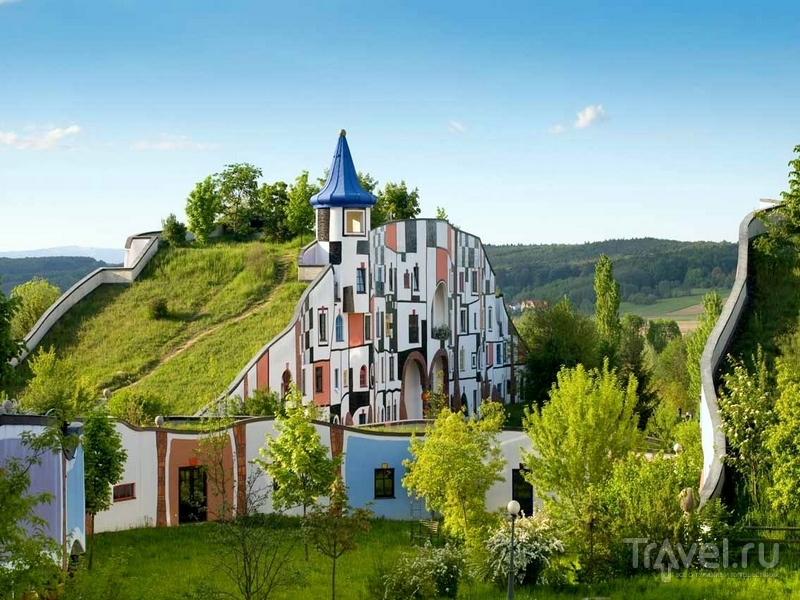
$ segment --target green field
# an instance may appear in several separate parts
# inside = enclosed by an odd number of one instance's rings
[[[170,528],[139,529],[98,535],[94,571],[84,575],[89,586],[98,590],[104,585],[113,587],[116,600],[171,600],[193,597],[193,591],[205,581],[214,580],[219,585],[226,585],[218,566],[215,548],[210,539],[211,523]],[[792,564],[783,560],[773,571],[689,571],[664,583],[658,575],[642,575],[632,578],[614,580],[606,584],[571,586],[557,590],[546,588],[517,588],[515,596],[518,600],[579,599],[591,598],[660,600],[675,599],[696,600],[716,598],[739,600],[769,597],[773,599],[796,598],[800,593],[800,577]],[[370,531],[362,534],[357,551],[343,556],[337,565],[337,598],[348,600],[377,600],[366,594],[365,583],[374,572],[385,572],[400,553],[410,549],[410,523],[375,519]],[[279,600],[317,600],[330,597],[330,560],[312,550],[309,563],[304,562],[302,546],[297,546],[293,555],[298,572],[295,586],[270,597]],[[506,592],[481,582],[461,583],[458,598],[464,600],[499,600],[506,597]],[[299,519],[287,519],[282,526],[290,530],[299,528]],[[282,536],[281,529],[269,531],[265,535]]]
[[[704,295],[712,290],[695,289],[693,295],[671,298],[658,299],[655,303],[648,305],[634,304],[627,302],[621,302],[619,311],[621,315],[628,314],[636,314],[649,320],[656,319],[669,319],[677,321],[682,326],[682,330],[693,329],[702,310],[702,299]],[[729,290],[717,290],[724,302],[729,294]]]
[[[201,248],[167,248],[159,251],[136,282],[128,286],[102,286],[68,312],[45,337],[39,348],[55,348],[57,357],[67,363],[71,371],[85,380],[98,391],[108,387],[116,394],[111,406],[117,406],[134,393],[154,396],[161,400],[167,412],[192,413],[222,391],[260,348],[287,325],[305,285],[296,281],[296,244],[275,245],[262,242],[223,243]],[[149,314],[148,305],[155,298],[164,298],[169,312],[166,318],[156,319]],[[27,363],[23,363],[21,373],[28,377]]]

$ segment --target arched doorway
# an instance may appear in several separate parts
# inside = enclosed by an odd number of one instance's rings
[[[401,419],[417,420],[423,418],[422,394],[425,388],[426,380],[425,365],[423,356],[418,352],[412,352],[406,360],[403,366],[403,371],[401,389]]]
[[[282,388],[281,386],[282,394],[282,399],[285,399],[289,391],[290,386],[292,382],[292,377],[291,372],[288,368],[283,372],[282,379]]]
[[[444,281],[440,281],[437,285],[433,298],[432,309],[432,327],[435,328],[441,327],[449,324],[449,315],[447,298],[446,285]]]
[[[437,393],[440,391],[449,398],[449,378],[448,373],[449,367],[447,350],[443,349],[439,349],[434,356],[431,363],[429,377],[430,387],[430,391]]]

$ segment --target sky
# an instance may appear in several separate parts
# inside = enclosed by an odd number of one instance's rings
[[[355,165],[383,183],[403,180],[419,190],[423,216],[434,216],[437,205],[444,207],[453,223],[491,243],[578,243],[615,238],[656,237],[684,240],[734,240],[744,214],[788,187],[788,163],[800,138],[800,4],[787,2],[507,2],[288,2],[225,0],[0,0],[0,251],[71,245],[122,248],[128,235],[156,229],[170,212],[183,219],[186,197],[197,182],[232,163],[249,162],[263,169],[264,181],[292,181],[303,169],[318,177],[330,163],[340,129],[345,128]]]

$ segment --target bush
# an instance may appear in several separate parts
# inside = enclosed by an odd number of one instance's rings
[[[167,300],[162,297],[154,297],[149,300],[147,308],[148,308],[148,314],[151,319],[165,319],[169,314]]]
[[[441,548],[434,548],[429,545],[417,548],[414,552],[401,555],[391,573],[383,577],[382,600],[423,600],[435,598],[457,598],[460,580],[464,572],[466,562],[462,550],[448,544]]]
[[[277,392],[261,389],[257,389],[245,400],[243,409],[245,414],[252,416],[281,416],[284,414],[283,409],[283,404]]]
[[[168,245],[175,247],[180,247],[186,244],[187,227],[184,223],[180,222],[174,214],[170,214],[166,220],[162,220],[162,228],[161,239],[167,242]]]
[[[528,584],[551,583],[544,574],[550,565],[551,556],[564,554],[564,544],[553,535],[551,522],[546,513],[539,511],[528,517],[517,518],[515,529],[514,560],[514,579],[519,584]],[[483,568],[484,579],[494,583],[499,587],[504,587],[508,580],[508,572],[511,536],[511,523],[506,521],[492,532],[485,544],[487,555]]]

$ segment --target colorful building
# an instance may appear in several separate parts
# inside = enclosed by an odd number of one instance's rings
[[[310,282],[288,327],[261,350],[230,385],[226,396],[246,398],[257,388],[285,392],[294,381],[307,401],[313,401],[331,422],[349,425],[424,418],[427,394],[442,390],[452,408],[463,408],[468,415],[477,412],[483,398],[509,403],[516,400],[516,364],[521,362],[519,341],[496,284],[495,276],[479,238],[438,219],[409,219],[371,227],[371,210],[377,199],[361,187],[345,135],[341,131],[327,180],[321,191],[310,199],[316,211],[316,239],[302,250],[299,257],[299,278]]]

